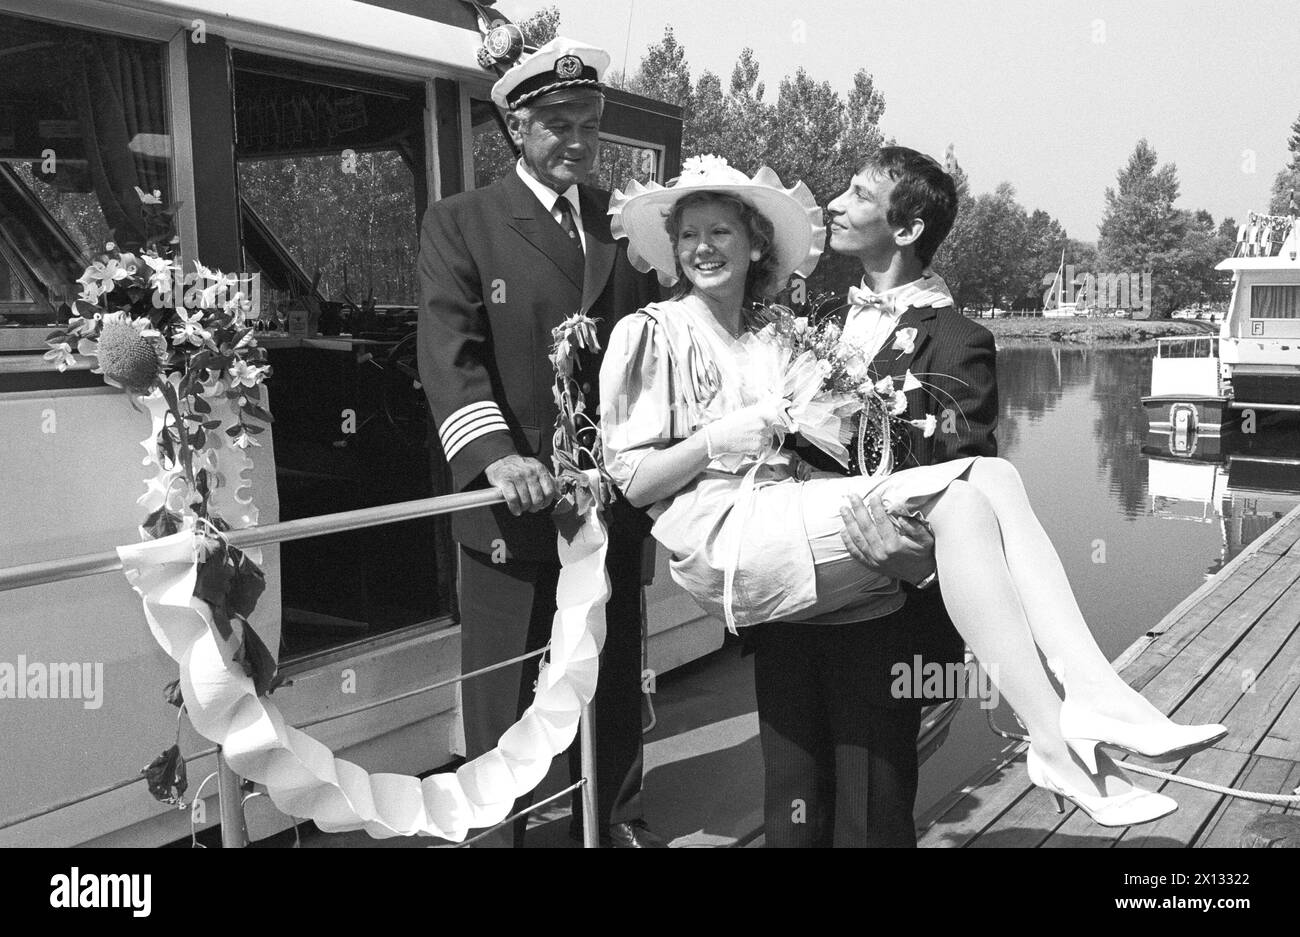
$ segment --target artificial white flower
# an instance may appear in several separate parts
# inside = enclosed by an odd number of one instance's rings
[[[216,305],[216,295],[226,280],[220,272],[215,272],[205,267],[200,262],[194,261],[195,273],[192,279],[187,278],[186,282],[190,287],[183,298],[185,307],[212,308]]]
[[[927,414],[925,418],[921,420],[914,420],[908,421],[910,425],[923,429],[923,437],[928,438],[934,434],[937,425],[937,421],[934,414]]]
[[[248,313],[252,307],[251,301],[241,292],[235,292],[223,305],[223,311],[227,314],[232,316],[236,326],[242,326]]]
[[[241,449],[247,449],[250,445],[256,447],[260,447],[260,443],[254,438],[245,432],[241,432],[238,436],[233,439],[233,444]]]
[[[146,254],[142,258],[145,263],[152,271],[149,280],[149,284],[154,290],[170,295],[171,290],[173,273],[179,270],[179,265],[169,259]]]
[[[261,380],[267,368],[251,365],[246,361],[241,359],[235,361],[228,370],[232,387],[255,387]],[[240,398],[240,405],[244,404],[244,398]]]
[[[111,258],[105,262],[93,262],[78,282],[84,282],[88,279],[95,282],[101,292],[108,292],[112,290],[116,282],[129,276],[133,269],[129,270],[117,260]]]
[[[96,304],[99,298],[105,290],[101,288],[99,281],[93,274],[93,268],[87,268],[80,278],[76,282],[82,286],[82,291],[79,297],[82,301],[92,304]]]
[[[54,361],[60,373],[76,363],[69,343],[63,342],[51,346],[49,351],[44,354],[43,359],[47,361]]]
[[[897,416],[906,411],[907,407],[906,395],[902,390],[898,390],[894,394],[890,415]]]
[[[902,354],[912,354],[914,351],[917,328],[913,327],[907,327],[898,329],[892,346],[892,350],[898,351]]]
[[[201,348],[205,341],[210,340],[211,334],[201,326],[203,316],[202,311],[196,311],[191,315],[187,315],[183,310],[179,309],[175,312],[182,323],[179,331],[171,337],[172,345],[182,345],[188,343]]]
[[[846,375],[854,381],[860,381],[867,376],[870,366],[864,355],[856,348],[851,348],[841,359]]]
[[[922,389],[923,385],[912,373],[910,369],[905,372],[902,388],[904,393],[916,390]]]
[[[882,378],[875,384],[874,389],[876,393],[882,396],[892,396],[895,391],[894,380],[892,376],[887,376]]]

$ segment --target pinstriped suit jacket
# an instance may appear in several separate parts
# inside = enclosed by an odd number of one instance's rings
[[[888,375],[900,378],[908,371],[930,386],[908,392],[906,419],[917,420],[934,415],[938,428],[928,439],[919,428],[908,427],[895,448],[896,469],[939,463],[964,456],[996,456],[995,431],[998,413],[995,345],[991,332],[949,307],[909,308],[900,318],[896,328],[917,328],[912,354],[903,354],[893,349],[893,337],[887,339],[871,365],[877,377]],[[934,701],[894,700],[889,693],[890,667],[898,660],[910,664],[918,653],[925,662],[961,662],[965,646],[950,621],[937,586],[920,592],[905,584],[908,599],[897,627],[878,626],[873,648],[876,658],[863,667],[864,678],[875,684],[873,695],[882,706],[927,704]],[[831,471],[843,471],[835,462],[809,446],[800,453],[817,467]],[[829,314],[844,317],[842,301],[830,308],[840,310]]]

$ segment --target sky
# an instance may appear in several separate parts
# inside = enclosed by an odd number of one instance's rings
[[[696,78],[706,68],[728,79],[742,47],[753,48],[772,99],[781,78],[800,66],[844,95],[857,68],[868,69],[887,102],[881,125],[884,135],[941,159],[951,143],[976,195],[1010,181],[1026,209],[1042,208],[1057,218],[1074,238],[1094,242],[1104,209],[1104,193],[1141,138],[1147,138],[1163,163],[1175,162],[1182,188],[1178,208],[1209,210],[1216,221],[1267,209],[1273,177],[1286,162],[1288,129],[1300,114],[1300,2],[1293,0],[552,0],[497,0],[496,7],[516,21],[549,4],[560,7],[562,33],[610,50],[613,69],[635,70],[643,53],[671,24]]]

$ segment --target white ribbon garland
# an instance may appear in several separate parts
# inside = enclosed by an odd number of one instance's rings
[[[235,773],[265,786],[272,801],[287,815],[310,819],[327,833],[363,829],[376,838],[421,834],[462,842],[470,828],[492,826],[507,817],[515,799],[534,788],[548,772],[552,758],[569,747],[576,734],[582,708],[594,695],[605,632],[604,606],[611,592],[604,564],[608,539],[598,505],[591,505],[573,542],[557,537],[561,565],[548,664],[542,666],[533,703],[492,749],[453,772],[425,777],[370,772],[334,755],[330,749],[309,735],[288,725],[272,700],[256,696],[253,681],[233,659],[242,631],[223,640],[215,629],[209,605],[192,595],[198,568],[192,527],[167,537],[117,549],[128,581],[142,598],[146,619],[158,643],[180,666],[180,686],[191,723],[199,734],[219,745]],[[252,462],[244,451],[228,444],[208,453],[206,465],[219,483],[212,493],[213,511],[235,527],[254,525],[258,511],[243,494]],[[153,434],[142,443],[156,472],[142,500],[151,511],[162,505],[179,468],[164,469],[156,441],[168,408],[157,391],[144,400],[153,418]],[[215,409],[230,404],[218,395],[211,401]]]

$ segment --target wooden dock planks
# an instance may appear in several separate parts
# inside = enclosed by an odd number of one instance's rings
[[[1226,739],[1178,764],[1151,766],[1198,781],[1267,793],[1290,794],[1300,783],[1300,511],[1297,507],[1134,644],[1118,661],[1123,676],[1162,710],[1187,723],[1222,722],[1233,731]],[[1027,783],[1022,752],[954,797],[920,834],[921,847],[1042,847],[1057,848],[1176,846],[1241,846],[1245,828],[1262,815],[1281,813],[1300,816],[1299,808],[1255,802],[1155,778],[1138,778],[1143,786],[1160,789],[1179,800],[1180,810],[1150,825],[1115,829],[1100,827],[1067,802],[1065,814],[1057,814],[1051,796]]]

